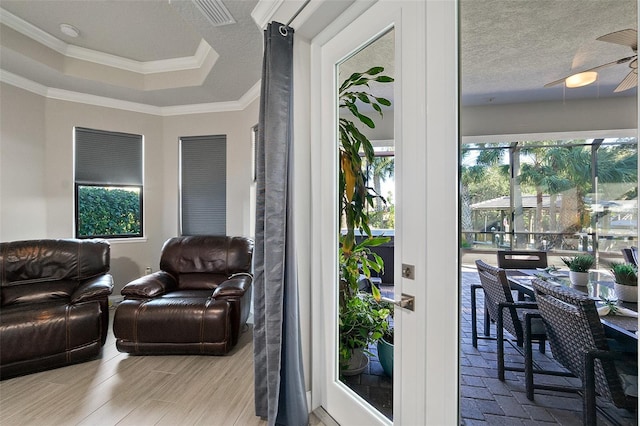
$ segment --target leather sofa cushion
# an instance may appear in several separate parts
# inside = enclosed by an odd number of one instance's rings
[[[107,273],[110,267],[110,246],[106,240],[47,239],[9,242],[0,244],[1,287],[9,286],[15,283],[40,282],[59,280],[74,280],[78,281]]]
[[[251,271],[253,244],[251,240],[240,237],[214,236],[189,236],[171,238],[163,245],[160,263],[160,269],[176,276],[183,274],[201,273],[218,274],[226,278],[235,273]]]
[[[60,280],[46,282],[30,283],[19,285],[14,285],[1,287],[3,314],[5,307],[18,304],[31,304],[52,301],[59,301],[67,304],[78,285],[78,281],[66,280]]]
[[[208,289],[213,291],[221,283],[227,280],[228,276],[220,274],[202,273],[190,273],[188,274],[180,274],[178,278],[178,288],[187,290],[190,289]]]
[[[100,344],[101,328],[101,310],[99,302],[95,301],[69,305],[63,302],[52,302],[39,304],[37,310],[32,306],[26,308],[21,305],[14,305],[3,309],[0,318],[0,363],[3,365],[18,361],[39,358],[74,350],[90,345]]]
[[[177,344],[230,342],[229,311],[229,302],[207,298],[190,297],[174,298],[159,297],[148,301],[136,300],[125,300],[119,304],[115,314],[114,323],[114,335],[119,339],[136,343],[165,343]]]

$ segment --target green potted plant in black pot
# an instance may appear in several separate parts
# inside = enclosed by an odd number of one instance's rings
[[[626,263],[613,262],[610,264],[611,272],[613,273],[615,282],[614,284],[614,288],[616,295],[620,301],[637,303],[638,299],[638,285],[637,268],[634,264]]]
[[[582,287],[587,286],[589,277],[588,275],[589,271],[593,266],[595,262],[595,258],[591,255],[587,254],[581,254],[571,258],[566,258],[562,257],[561,259],[566,266],[570,268],[569,276],[571,284],[578,287]]]
[[[359,105],[367,105],[382,116],[382,108],[392,105],[389,100],[370,94],[370,82],[389,83],[394,79],[383,74],[383,67],[374,67],[364,72],[351,74],[341,85],[338,92],[339,108],[349,114],[353,120],[343,117],[339,118],[339,223],[344,225],[344,232],[339,231],[339,260],[340,270],[339,315],[340,330],[339,349],[341,373],[346,370],[354,349],[365,350],[367,346],[379,339],[388,325],[386,319],[389,313],[389,309],[378,304],[381,297],[379,289],[375,286],[371,286],[371,294],[364,294],[358,290],[361,277],[371,278],[371,271],[382,272],[385,264],[381,257],[372,252],[370,248],[388,242],[391,238],[383,236],[373,236],[369,225],[370,221],[368,206],[373,206],[376,198],[384,200],[367,182],[368,176],[365,165],[373,162],[375,156],[373,147],[370,141],[359,129],[354,120],[368,128],[375,128],[374,120],[360,112]],[[363,238],[356,240],[356,230]]]

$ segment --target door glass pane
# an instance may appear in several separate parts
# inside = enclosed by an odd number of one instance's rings
[[[381,300],[381,296],[394,298],[394,235],[395,211],[393,78],[394,74],[394,29],[376,38],[337,66],[339,102],[338,109],[340,124],[339,168],[340,220],[340,253],[339,322],[339,380],[388,418],[393,419],[393,381],[391,376],[393,369],[393,306]]]

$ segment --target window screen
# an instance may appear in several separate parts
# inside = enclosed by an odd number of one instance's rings
[[[181,235],[226,235],[226,135],[213,135],[209,136],[185,137],[181,138]]]

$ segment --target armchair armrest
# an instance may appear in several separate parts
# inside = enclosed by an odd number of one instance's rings
[[[242,297],[251,286],[253,278],[251,274],[245,273],[240,274],[234,274],[227,280],[221,283],[215,290],[213,294],[213,298],[220,297]]]
[[[71,298],[71,303],[73,304],[92,300],[96,300],[108,297],[112,293],[113,287],[113,280],[111,274],[105,274],[83,281],[72,295]]]
[[[143,276],[125,285],[121,291],[121,294],[126,297],[137,298],[153,298],[164,294],[177,288],[177,281],[172,275],[164,271],[158,271],[151,274]]]

